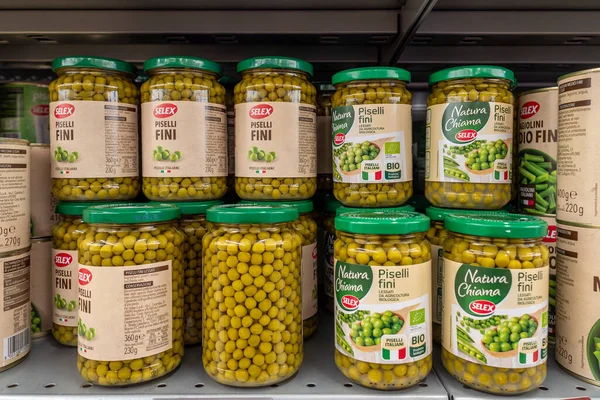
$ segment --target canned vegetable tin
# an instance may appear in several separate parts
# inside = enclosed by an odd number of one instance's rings
[[[32,238],[45,237],[51,236],[53,224],[58,220],[55,211],[57,200],[52,191],[52,183],[49,171],[51,167],[50,148],[50,144],[32,144],[30,148],[31,156],[31,187],[35,188],[36,195],[31,197],[30,201],[31,215],[31,234]]]
[[[193,201],[217,199],[223,197],[227,190],[227,119],[225,103],[225,89],[217,80],[222,71],[221,65],[208,60],[194,57],[169,56],[150,59],[144,63],[144,70],[150,77],[141,87],[142,107],[142,170],[144,195],[150,200],[159,201]]]
[[[11,82],[0,85],[0,137],[18,138],[27,140],[31,143],[49,143],[49,99],[48,86],[42,84],[30,82]]]
[[[236,70],[242,74],[242,79],[234,88],[236,143],[236,191],[239,197],[246,200],[299,200],[311,198],[316,190],[317,162],[316,107],[316,89],[308,80],[313,73],[313,65],[301,60],[284,57],[256,57],[239,62]]]
[[[138,110],[139,92],[133,81],[136,69],[133,65],[123,61],[108,58],[70,56],[55,59],[51,65],[59,78],[49,84],[50,100],[50,139],[52,155],[52,167],[51,172],[54,196],[63,201],[93,201],[126,200],[135,198],[139,191]]]
[[[418,213],[387,211],[368,211],[357,213],[351,212],[338,215],[334,221],[338,237],[334,245],[335,257],[335,322],[336,326],[335,357],[336,364],[342,373],[351,380],[364,386],[382,390],[402,389],[415,385],[426,377],[432,368],[431,315],[431,259],[430,244],[425,238],[425,233],[429,227],[429,218]]]
[[[546,377],[548,320],[549,253],[542,240],[547,231],[547,224],[539,218],[513,214],[499,215],[450,215],[445,218],[444,225],[449,234],[443,245],[443,275],[442,288],[443,296],[442,319],[442,362],[447,371],[463,384],[481,391],[496,394],[519,394],[535,389],[541,385]]]
[[[410,73],[404,69],[388,67],[367,67],[341,71],[331,78],[337,90],[332,99],[332,126],[334,194],[344,205],[352,207],[386,207],[403,205],[413,194],[412,151],[411,93],[405,88],[411,79]]]
[[[207,212],[207,220],[215,224],[214,229],[203,238],[204,264],[203,296],[204,300],[203,350],[202,354],[204,369],[211,378],[226,385],[245,387],[267,386],[287,379],[294,375],[301,366],[304,354],[302,331],[301,249],[302,239],[292,224],[299,216],[298,208],[284,205],[237,204],[212,207]]]
[[[30,282],[30,248],[0,254],[0,298],[4,298],[4,306],[0,311],[0,336],[4,344],[0,349],[0,373],[20,363],[29,353],[31,345],[30,336],[31,321]]]
[[[158,378],[172,371],[179,366],[184,352],[183,333],[184,277],[184,235],[174,226],[180,217],[180,210],[175,206],[164,204],[132,204],[95,206],[83,210],[83,220],[89,227],[78,241],[79,251],[79,267],[78,272],[79,290],[78,353],[77,366],[81,375],[86,381],[103,386],[125,386]]]
[[[596,267],[600,254],[599,240],[600,236],[600,226],[586,227],[559,220],[557,228],[558,234],[557,242],[556,299],[556,337],[555,354],[557,363],[569,373],[580,379],[596,386],[600,386],[600,313],[597,306],[597,298],[600,283]]]
[[[523,92],[519,97],[519,115],[518,130],[519,140],[518,181],[519,209],[526,213],[540,215],[548,214],[553,216],[556,212],[556,184],[558,117],[558,87],[550,87]]]
[[[443,262],[441,261],[443,256],[442,245],[444,241],[448,236],[448,232],[444,227],[444,220],[448,215],[459,214],[477,215],[481,214],[498,213],[507,213],[507,211],[501,210],[461,210],[435,207],[431,206],[425,210],[426,215],[430,218],[431,222],[429,230],[427,232],[426,236],[431,244],[432,262],[432,315],[433,325],[432,329],[434,342],[441,343],[442,298],[442,268]]]
[[[34,338],[45,336],[52,330],[52,317],[53,313],[52,298],[52,269],[51,265],[52,239],[51,237],[32,239],[30,256],[31,288],[31,337]]]
[[[31,188],[30,177],[30,146],[28,141],[19,139],[0,138],[0,202],[2,206],[0,210],[0,225],[1,229],[0,248],[0,254],[30,247],[30,225],[31,221],[30,210],[30,192]]]
[[[512,89],[516,82],[512,71],[501,67],[480,65],[444,69],[433,74],[429,78],[431,93],[428,98],[427,125],[425,195],[433,206],[466,209],[500,209],[510,201],[512,193],[514,101]]]

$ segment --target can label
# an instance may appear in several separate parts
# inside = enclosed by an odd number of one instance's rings
[[[49,332],[52,328],[52,268],[51,266],[52,240],[45,240],[43,241],[33,241],[31,249],[31,332],[34,337]]]
[[[77,326],[77,311],[78,289],[77,285],[78,267],[78,250],[64,250],[52,248],[52,280],[53,322],[59,325],[72,327]]]
[[[549,308],[548,337],[550,345],[555,343],[556,325],[556,292],[557,288],[556,275],[556,268],[557,260],[556,253],[557,231],[557,225],[556,218],[552,217],[544,217],[540,216],[539,218],[545,221],[548,225],[548,230],[546,235],[542,240],[543,244],[548,248],[549,258]]]
[[[51,176],[58,179],[83,178],[137,177],[139,173],[138,136],[138,106],[125,103],[75,100],[50,102],[50,119],[52,162]]]
[[[221,104],[177,101],[173,102],[156,101],[142,103],[142,173],[144,177],[206,177],[227,176],[227,122],[226,107]]]
[[[317,132],[318,142],[317,151],[318,155],[317,160],[317,170],[318,174],[332,174],[332,165],[333,161],[332,156],[332,150],[331,131],[332,127],[331,122],[331,116],[317,116]]]
[[[596,72],[586,72],[568,77],[559,80],[559,96],[558,121],[559,125],[558,146],[558,164],[557,177],[558,181],[557,200],[557,219],[581,224],[600,225],[599,195],[600,175],[594,172],[597,168],[597,161],[600,157],[600,146],[596,137],[597,128],[600,123],[597,111],[593,108],[594,104],[600,103],[600,75]]]
[[[413,177],[412,164],[412,133],[411,106],[404,104],[371,104],[363,105],[334,107],[332,113],[333,178],[335,182],[352,183],[391,183],[412,181]]]
[[[154,355],[171,349],[173,344],[172,269],[172,262],[168,260],[161,262],[128,267],[111,268],[90,266],[79,264],[78,273],[79,312],[78,331],[78,354],[88,359],[114,361],[130,360]]]
[[[527,368],[547,362],[548,353],[548,289],[549,267],[525,269],[488,268],[459,263],[443,257],[443,299],[442,346],[449,352],[462,359],[488,366],[503,368]]]
[[[26,248],[30,245],[30,150],[29,146],[4,143],[0,142],[0,253]]]
[[[11,364],[27,355],[30,349],[30,328],[31,324],[30,301],[30,253],[21,254],[0,259],[0,279],[3,283],[0,287],[0,298],[3,306],[0,310],[0,368]]]
[[[317,169],[316,107],[312,105],[284,102],[251,103],[235,104],[235,138],[236,158],[235,173],[237,177],[267,178],[296,177],[316,177]]]
[[[557,153],[558,118],[558,88],[551,89],[524,94],[519,99],[519,129],[518,194],[519,198],[518,202],[522,211],[533,214],[545,213],[550,214],[556,213]]]
[[[576,227],[558,222],[557,254],[556,327],[556,361],[566,369],[580,376],[593,381],[600,382],[600,314],[597,307],[600,289],[600,275],[595,267],[600,255],[600,249],[598,245],[600,238],[600,229]]]
[[[430,294],[431,262],[427,262],[408,266],[370,266],[350,264],[335,259],[335,287],[334,312],[336,324],[336,349],[347,356],[360,361],[383,364],[395,364],[413,362],[427,357],[432,352],[431,335],[431,311]]]
[[[0,137],[18,138],[27,140],[32,143],[49,143],[49,93],[47,85],[24,83],[9,83],[0,86]]]
[[[318,312],[317,295],[318,288],[317,283],[317,242],[302,247],[302,262],[301,266],[302,278],[302,319],[305,320],[315,315]]]
[[[505,103],[491,102],[459,102],[433,105],[427,108],[426,125],[426,181],[447,182],[497,183],[504,184],[512,182],[513,106]]]

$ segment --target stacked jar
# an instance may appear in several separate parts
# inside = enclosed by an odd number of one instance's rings
[[[237,204],[212,207],[207,210],[206,219],[215,225],[212,231],[203,237],[203,321],[202,356],[204,368],[210,377],[221,383],[233,386],[251,387],[272,385],[291,377],[298,371],[303,359],[301,265],[302,239],[292,224],[300,217],[297,207],[281,205]]]
[[[50,99],[50,118],[52,162],[51,170],[53,194],[61,201],[105,201],[134,199],[139,192],[138,115],[139,93],[133,81],[136,69],[132,64],[119,60],[95,57],[69,56],[55,59],[51,65],[59,77],[49,85]]]
[[[547,231],[547,224],[539,218],[514,214],[489,214],[485,215],[450,215],[445,217],[444,226],[448,233],[447,239],[443,242],[442,285],[443,300],[442,313],[442,359],[445,369],[460,382],[472,388],[494,394],[519,394],[538,388],[546,378],[546,365],[548,358],[548,305],[549,251],[542,241]]]
[[[152,58],[144,63],[144,70],[150,78],[141,86],[142,106],[142,169],[144,194],[148,199],[156,201],[193,201],[218,199],[225,195],[227,188],[227,118],[225,102],[225,89],[217,80],[222,70],[220,65],[208,60],[194,57],[181,57],[172,56]]]
[[[180,365],[184,351],[184,235],[175,227],[181,214],[176,206],[165,204],[133,204],[90,206],[83,211],[83,222],[89,226],[78,240],[79,265],[78,270],[78,353],[77,366],[81,375],[86,381],[103,386],[125,386],[158,378],[174,370]]]
[[[383,211],[342,212],[335,219],[337,238],[334,245],[335,285],[335,360],[338,367],[346,377],[361,385],[382,390],[402,389],[416,385],[427,376],[432,367],[431,314],[431,250],[425,234],[429,227],[429,217],[413,212]]]

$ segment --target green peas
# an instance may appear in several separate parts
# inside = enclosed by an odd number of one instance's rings
[[[203,200],[218,199],[225,195],[227,188],[226,177],[206,177],[202,178],[198,177],[184,178],[179,177],[169,178],[153,178],[145,177],[143,180],[143,192],[146,197],[154,201],[174,201]]]
[[[42,326],[41,325],[41,317],[35,305],[32,302],[31,307],[30,315],[31,323],[30,331],[32,335],[33,335],[41,333]]]
[[[397,323],[392,323],[392,318],[382,319],[381,314],[375,313],[371,317],[367,316],[361,321],[352,315],[354,321],[359,321],[351,323],[352,329],[350,335],[358,346],[372,346],[379,343],[375,341],[384,334],[397,334],[402,328],[405,322],[398,316],[393,314],[390,310],[384,312],[393,315],[396,319]],[[361,314],[364,315],[364,310]]]

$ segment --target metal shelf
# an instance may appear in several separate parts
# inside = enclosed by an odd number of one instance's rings
[[[389,393],[372,390],[353,384],[339,372],[334,363],[333,346],[333,317],[325,312],[321,315],[319,328],[315,336],[309,339],[305,344],[304,363],[297,375],[291,379],[274,387],[250,389],[229,387],[218,384],[206,375],[201,364],[201,347],[187,347],[183,363],[177,371],[167,377],[143,384],[127,388],[109,388],[87,385],[78,374],[76,367],[76,349],[59,346],[50,336],[34,341],[31,353],[23,363],[7,371],[0,374],[0,399],[30,399],[34,397],[62,399],[99,399],[103,398],[141,400],[146,399],[258,399],[263,400],[292,399],[296,400],[313,399],[350,399],[373,400],[392,395],[395,399],[422,399],[443,400],[448,399],[447,392],[433,371],[425,381],[414,387],[400,392]]]

